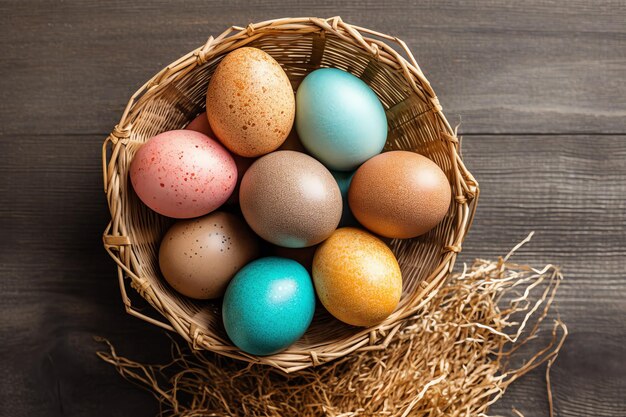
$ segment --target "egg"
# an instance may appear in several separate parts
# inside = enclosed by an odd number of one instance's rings
[[[159,266],[166,281],[176,290],[186,296],[197,299],[212,299],[223,295],[229,282],[242,267],[259,256],[260,251],[259,240],[243,220],[234,214],[217,211],[200,218],[178,221],[171,226],[162,240],[159,252]]]
[[[234,189],[227,201],[226,204],[237,204],[239,200],[239,188],[242,176],[255,159],[251,158],[246,158],[235,155],[231,155],[235,162],[237,169],[237,181]],[[185,130],[193,130],[204,134],[212,138],[215,136],[209,124],[206,112],[203,112],[191,121],[185,128]]]
[[[260,158],[253,163],[242,179],[240,191],[240,204],[243,215],[252,229],[265,240],[278,245],[293,248],[312,246],[324,240],[336,229],[342,214],[342,200],[339,188],[330,172],[320,163],[308,155],[293,151],[277,151]]]
[[[336,318],[346,323],[356,326],[372,326],[381,322],[391,314],[399,303],[402,291],[402,278],[400,268],[392,251],[380,240],[369,233],[355,228],[340,228],[318,247],[313,260],[312,274],[316,292],[324,307]]]
[[[387,121],[383,106],[373,90],[364,82],[350,73],[334,68],[324,68],[313,71],[306,76],[298,88],[296,96],[297,110],[295,123],[298,134],[303,144],[308,151],[330,169],[347,171],[353,170],[366,160],[381,152],[385,144],[387,135]]]
[[[358,223],[354,217],[349,207],[348,198],[348,193],[351,182],[355,172],[353,171],[331,171],[331,173],[335,179],[339,187],[342,196],[343,208],[341,219],[338,227],[358,226]]]
[[[393,151],[381,154],[367,161],[356,172],[349,187],[348,200],[352,213],[361,224],[373,232],[389,238],[411,238],[424,234],[433,228],[445,217],[451,202],[451,186],[445,174],[432,160],[413,152],[403,151]]]
[[[304,334],[311,322],[315,311],[315,295],[311,279],[305,268],[295,261],[277,257],[265,257],[252,262],[240,270],[228,286],[224,297],[222,311],[223,323],[228,336],[235,345],[245,352],[256,355],[268,355],[279,352],[290,346]]]
[[[130,178],[135,192],[144,203],[153,210],[162,215],[175,218],[188,218],[201,216],[209,213],[223,204],[234,190],[237,180],[237,170],[234,160],[223,146],[201,133],[189,130],[173,130],[156,135],[144,144],[135,155],[130,165]]]
[[[206,112],[203,112],[193,119],[185,128],[185,130],[191,130],[196,131],[202,133],[211,138],[215,138],[215,135],[210,126],[208,120]]]
[[[256,157],[274,151],[282,144],[292,128],[295,112],[295,99],[292,86],[281,66],[269,55],[257,48],[243,47],[230,52],[219,64],[209,82],[206,100],[206,108],[210,125],[222,144],[238,155],[246,157]]]

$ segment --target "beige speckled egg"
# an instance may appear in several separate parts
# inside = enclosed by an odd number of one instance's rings
[[[402,278],[400,268],[394,254],[382,241],[365,231],[354,228],[347,227],[338,229],[318,247],[313,259],[312,274],[317,295],[324,306],[334,317],[346,323],[357,326],[370,326],[380,323],[394,311],[400,299],[402,291]]]
[[[393,238],[411,238],[424,234],[433,228],[445,217],[451,202],[451,186],[445,174],[438,165],[426,157],[410,151],[391,151],[373,157],[359,167],[352,179],[348,194],[349,207],[357,220],[368,229],[382,236]]]
[[[182,294],[195,299],[209,299],[222,296],[233,276],[245,265],[259,256],[260,251],[259,240],[240,217],[230,213],[217,211],[203,217],[176,222],[167,232],[162,240],[159,252],[159,265],[164,278],[172,287]]]
[[[206,100],[206,107],[210,126],[223,145],[236,154],[246,157],[256,157],[274,151],[284,142],[292,128],[295,114],[295,98],[290,81],[281,67],[271,56],[259,49],[247,47],[235,50],[227,55],[218,66],[209,82]]]
[[[240,205],[244,218],[253,230],[262,238],[277,245],[293,248],[300,248],[314,245],[324,240],[336,229],[342,214],[342,197],[338,186],[332,175],[320,162],[305,154],[293,151],[277,151],[257,159],[246,172],[241,182],[240,191]]]

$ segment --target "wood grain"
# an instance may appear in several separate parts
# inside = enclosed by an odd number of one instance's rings
[[[557,416],[626,416],[626,279],[626,125],[626,1],[528,1],[521,5],[514,1],[426,2],[416,5],[408,1],[376,2],[296,1],[287,6],[278,1],[187,2],[183,5],[162,0],[149,2],[12,0],[0,3],[0,231],[1,318],[0,323],[0,416],[149,416],[158,412],[153,397],[121,380],[113,370],[95,357],[93,335],[109,337],[124,355],[144,361],[162,361],[169,355],[169,341],[162,331],[123,313],[113,264],[101,248],[100,235],[107,221],[105,198],[101,190],[100,147],[104,136],[115,123],[131,93],[158,69],[228,26],[280,16],[341,14],[345,20],[402,37],[410,45],[438,94],[452,123],[462,118],[465,161],[481,183],[482,195],[474,226],[465,243],[461,261],[501,255],[534,229],[534,241],[516,255],[515,260],[540,265],[548,262],[563,265],[566,278],[558,296],[558,311],[572,333],[552,372]],[[492,412],[509,416],[514,406],[528,416],[548,416],[544,377],[542,369],[517,382]]]
[[[455,1],[415,2],[407,0],[384,2],[370,0],[355,2],[319,1],[314,8],[311,2],[239,1],[207,3],[199,0],[187,1],[184,5],[166,0],[127,2],[86,0],[74,1],[11,0],[0,3],[0,66],[4,69],[0,84],[0,113],[7,122],[0,128],[6,135],[26,132],[49,134],[108,132],[116,122],[129,96],[156,71],[230,26],[284,16],[342,16],[346,21],[400,37],[408,43],[440,97],[452,124],[462,120],[463,133],[552,133],[557,132],[626,133],[626,85],[623,81],[626,62],[626,3],[622,1],[600,1],[571,0],[565,4],[559,0],[505,1]]]
[[[5,378],[0,395],[0,404],[8,408],[0,415],[40,415],[58,411],[60,415],[117,415],[152,415],[155,409],[152,400],[120,380],[109,367],[97,361],[91,336],[97,334],[111,338],[125,355],[144,360],[162,359],[168,355],[168,339],[158,330],[123,313],[112,263],[100,248],[99,237],[106,220],[97,161],[101,136],[33,136],[21,136],[19,146],[2,141],[0,145],[1,188],[5,203],[0,208],[0,229],[4,231],[0,263],[3,280],[3,318],[0,327]],[[624,226],[626,222],[625,202],[620,196],[626,192],[625,142],[618,136],[473,136],[464,139],[465,160],[482,184],[483,194],[473,230],[470,234],[460,261],[497,256],[523,238],[531,230],[537,231],[534,240],[514,258],[540,266],[548,262],[564,265],[566,279],[560,291],[557,305],[562,319],[569,324],[572,335],[553,371],[556,405],[563,415],[616,415],[624,409],[626,388],[624,355],[626,299]],[[513,405],[529,416],[546,416],[544,377],[539,371],[520,381],[495,409],[505,414]],[[107,411],[98,411],[101,403],[107,402]],[[605,400],[599,409],[597,397]]]
[[[568,326],[571,334],[560,357],[552,368],[552,378],[557,416],[623,416],[626,412],[626,352],[625,348],[626,334],[626,281],[623,274],[626,269],[626,202],[623,197],[626,192],[625,137],[599,136],[563,136],[473,136],[463,139],[464,155],[468,166],[481,184],[481,199],[472,230],[465,242],[460,261],[468,262],[477,257],[497,256],[505,248],[510,248],[530,231],[535,231],[534,239],[514,256],[513,261],[539,266],[551,263],[563,266],[565,279],[559,291],[556,307],[561,318]],[[547,416],[547,406],[544,369],[517,382],[493,411],[509,416],[512,405],[528,416]],[[545,331],[542,336],[547,341],[549,334]]]

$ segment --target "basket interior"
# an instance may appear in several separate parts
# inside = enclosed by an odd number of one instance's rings
[[[389,128],[385,150],[399,149],[414,151],[429,157],[441,167],[451,181],[454,196],[458,194],[453,181],[453,171],[448,144],[439,135],[445,128],[432,110],[432,103],[424,102],[413,90],[402,72],[388,66],[359,47],[332,34],[306,33],[270,33],[253,40],[249,45],[262,49],[275,58],[287,73],[295,91],[306,74],[320,67],[336,67],[347,71],[362,79],[376,92],[386,110]],[[132,247],[137,275],[145,277],[171,311],[187,319],[201,331],[227,340],[220,316],[220,301],[195,301],[180,295],[163,280],[158,267],[158,249],[161,238],[171,221],[151,211],[141,203],[130,185],[128,170],[132,157],[141,144],[160,132],[182,128],[198,114],[204,110],[206,89],[211,76],[223,56],[219,56],[194,69],[178,79],[171,82],[148,102],[134,121],[129,142],[121,156],[120,181],[124,182],[122,204],[128,234],[132,239]],[[394,240],[389,243],[397,257],[403,274],[403,295],[398,309],[412,302],[411,298],[422,281],[441,263],[458,215],[457,202],[453,200],[446,218],[434,229],[422,236],[408,240]],[[336,344],[349,339],[364,329],[346,325],[333,318],[323,308],[318,307],[313,322],[304,337],[288,350],[305,351],[320,348],[331,342]]]

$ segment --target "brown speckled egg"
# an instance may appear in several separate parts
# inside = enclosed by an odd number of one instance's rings
[[[244,221],[234,214],[223,212],[214,212],[204,217],[176,222],[167,232],[162,240],[159,252],[159,263],[161,271],[167,282],[176,290],[186,296],[197,299],[209,299],[222,296],[232,277],[245,265],[259,256],[260,250],[258,237],[254,235]]]
[[[277,151],[262,157],[253,163],[242,179],[240,191],[240,204],[243,215],[252,229],[264,239],[277,245],[294,248],[311,246],[325,240],[336,228],[342,215],[342,200],[340,191],[336,182],[331,174],[320,162],[305,154],[293,151]]]
[[[292,128],[295,114],[295,99],[291,83],[282,68],[270,55],[256,48],[244,47],[235,50],[227,55],[217,67],[208,85],[206,107],[210,125],[218,138],[229,150],[241,156],[248,157],[260,156],[275,150],[282,144]]]
[[[367,161],[356,171],[349,189],[348,198],[350,209],[358,221],[369,230],[382,236],[392,238],[412,238],[423,234],[434,228],[445,216],[451,203],[451,190],[449,181],[443,171],[431,160],[414,152],[402,151],[391,151],[376,156]]]
[[[369,233],[359,229],[346,227],[338,229],[318,247],[313,260],[312,275],[317,294],[324,307],[336,318],[346,323],[357,326],[370,326],[380,323],[393,312],[400,300],[402,291],[402,278],[400,268],[392,251],[380,240]]]

